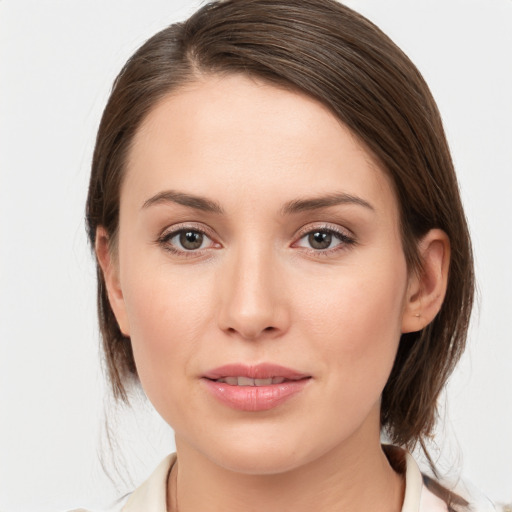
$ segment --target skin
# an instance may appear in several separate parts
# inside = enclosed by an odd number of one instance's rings
[[[407,269],[400,238],[398,208],[392,184],[373,157],[337,119],[317,100],[239,75],[219,77],[209,75],[169,95],[155,107],[138,130],[129,156],[121,194],[118,254],[111,254],[107,232],[99,227],[96,247],[114,311],[122,332],[130,336],[141,383],[152,404],[175,431],[178,456],[177,493],[180,512],[250,510],[283,511],[400,510],[404,491],[403,480],[390,467],[380,447],[380,397],[392,367],[401,333],[421,329],[433,319],[444,298],[450,245],[443,231],[431,230],[419,245],[425,268],[418,274]],[[273,410],[256,412],[239,411],[222,404],[207,391],[201,379],[204,373],[223,364],[273,362],[312,376],[304,390]],[[283,207],[292,201],[342,193],[358,200],[294,213],[283,213]],[[224,213],[210,212],[155,198],[167,191],[200,196],[218,204]],[[206,232],[200,250],[186,250],[172,232],[184,228]],[[332,234],[329,249],[313,248],[310,233],[342,232],[342,239]]]

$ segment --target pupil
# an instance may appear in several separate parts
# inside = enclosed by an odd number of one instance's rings
[[[180,242],[183,247],[188,250],[192,250],[201,247],[203,240],[203,235],[200,233],[191,231],[187,231],[180,234]]]
[[[322,232],[316,232],[309,235],[309,242],[311,246],[316,249],[327,249],[330,245],[332,240],[332,236],[330,233]]]

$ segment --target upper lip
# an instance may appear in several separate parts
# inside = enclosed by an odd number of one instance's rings
[[[227,377],[245,377],[253,379],[267,379],[276,377],[280,377],[289,380],[298,380],[310,377],[310,375],[279,365],[271,363],[262,363],[254,365],[249,365],[238,363],[231,363],[213,369],[204,374],[203,377],[211,380],[215,380]]]

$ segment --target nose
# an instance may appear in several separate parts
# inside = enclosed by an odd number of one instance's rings
[[[219,287],[221,294],[219,299],[218,322],[220,329],[232,335],[237,335],[246,340],[253,340],[265,338],[274,338],[283,334],[288,328],[290,319],[285,288],[282,275],[275,257],[270,250],[256,247],[252,245],[233,252],[225,261],[225,265],[219,275]]]

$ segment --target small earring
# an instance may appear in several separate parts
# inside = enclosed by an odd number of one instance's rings
[[[416,313],[414,316],[417,318],[421,317],[421,314],[420,313]]]

